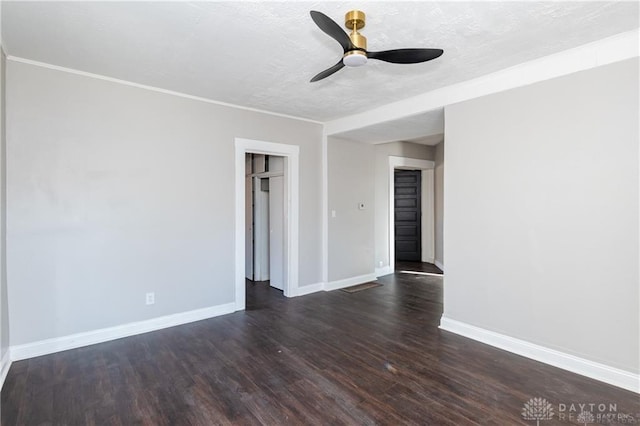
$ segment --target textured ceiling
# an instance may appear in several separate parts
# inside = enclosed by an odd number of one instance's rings
[[[558,2],[291,2],[157,2],[3,2],[2,19],[3,43],[9,55],[47,63],[244,106],[321,121],[328,121],[469,79],[638,27],[638,3]],[[358,7],[367,13],[367,22],[363,32],[372,51],[406,47],[435,47],[444,49],[444,55],[435,61],[413,65],[396,65],[371,60],[365,67],[344,70],[320,82],[309,84],[309,79],[318,72],[336,63],[342,53],[339,45],[316,27],[308,15],[311,9],[322,11],[342,25],[344,12]]]

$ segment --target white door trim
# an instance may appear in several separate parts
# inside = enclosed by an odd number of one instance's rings
[[[284,254],[284,227],[285,221],[284,204],[284,181],[285,177],[281,174],[280,176],[273,176],[269,178],[269,191],[268,195],[269,201],[269,218],[268,225],[269,253],[268,257],[269,261],[269,276],[270,286],[280,290],[284,290],[283,285],[285,273],[284,272],[285,263]]]
[[[245,252],[246,256],[245,265],[245,275],[247,279],[254,280],[254,268],[253,253],[254,249],[253,234],[254,227],[253,224],[253,199],[252,195],[253,187],[253,178],[249,173],[245,178],[245,193],[246,197],[245,208]],[[248,192],[252,194],[247,194]]]
[[[433,264],[435,259],[435,191],[434,169],[422,170],[421,177],[421,210],[422,214],[421,221],[421,261]]]
[[[245,176],[245,155],[248,153],[285,156],[285,198],[286,202],[285,215],[285,238],[284,257],[285,261],[284,286],[284,295],[288,297],[296,296],[298,289],[299,201],[299,146],[239,138],[235,138],[235,310],[245,310]]]
[[[435,167],[435,161],[423,160],[405,157],[389,156],[389,227],[389,273],[393,273],[395,269],[395,230],[394,197],[395,193],[394,188],[394,171],[397,169],[414,170],[433,170]],[[428,185],[422,187],[422,193],[423,205],[434,206],[434,189],[433,185]],[[433,216],[435,212],[431,211],[432,220],[422,220],[422,224],[429,226],[434,223]],[[434,237],[429,244],[429,246],[434,245]],[[431,232],[432,238],[435,233]],[[434,179],[431,179],[432,184]]]
[[[253,228],[254,236],[253,247],[254,281],[266,281],[270,279],[269,248],[269,216],[268,212],[269,206],[269,192],[262,191],[261,186],[261,178],[254,175],[253,179],[254,199],[253,198],[254,206]],[[245,270],[248,256],[245,250]]]

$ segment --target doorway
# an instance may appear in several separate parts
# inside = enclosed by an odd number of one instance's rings
[[[253,263],[253,259],[248,259],[246,223],[249,215],[247,199],[245,195],[249,190],[249,184],[246,177],[247,159],[247,154],[254,154],[281,157],[283,171],[280,175],[282,190],[280,194],[281,202],[277,201],[273,205],[281,205],[283,211],[282,253],[281,274],[282,290],[285,297],[292,297],[298,295],[298,257],[299,235],[298,225],[299,219],[299,146],[283,144],[239,138],[235,138],[235,297],[235,310],[244,310],[246,305],[246,295],[245,282],[248,270],[249,261]]]
[[[394,175],[394,215],[395,221],[394,225],[395,235],[395,261],[407,261],[418,262],[422,260],[422,240],[421,223],[422,219],[421,202],[421,170],[395,170]]]
[[[284,290],[284,216],[285,212],[284,183],[284,157],[259,154],[247,153],[245,163],[246,184],[245,189],[245,263],[246,279],[255,282],[267,282],[270,286],[280,290]]]
[[[389,156],[389,205],[388,214],[389,222],[388,226],[389,238],[389,269],[387,273],[395,272],[396,252],[396,194],[395,175],[396,171],[415,171],[420,172],[420,188],[419,192],[421,216],[416,217],[419,223],[419,246],[420,256],[416,261],[427,263],[433,263],[435,259],[435,198],[434,175],[435,162],[405,157]]]

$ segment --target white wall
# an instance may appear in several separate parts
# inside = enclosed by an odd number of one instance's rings
[[[328,235],[328,276],[329,282],[339,281],[374,273],[374,157],[374,146],[330,137],[328,141],[328,203],[329,212]],[[360,211],[357,205],[361,202],[365,203],[365,209]],[[336,211],[336,217],[332,217],[332,211]]]
[[[434,175],[435,197],[435,263],[442,267],[444,263],[443,249],[444,243],[443,229],[444,229],[444,160],[444,141],[436,145],[434,158],[435,164]]]
[[[2,360],[6,360],[6,356],[9,348],[9,319],[7,283],[6,252],[6,175],[6,105],[5,98],[6,56],[0,45],[0,367],[5,368],[2,364]]]
[[[394,156],[411,158],[423,160],[434,160],[434,147],[406,142],[395,142],[375,145],[375,267],[380,268],[389,267],[389,184],[389,156]]]
[[[6,58],[3,47],[2,38],[2,2],[0,2],[0,390],[3,385],[10,366],[9,355],[9,334],[8,301],[6,271],[6,130],[6,98],[5,94]]]
[[[444,232],[446,236],[445,257],[444,313],[446,317],[634,373],[639,372],[639,243],[638,84],[639,66],[636,58],[448,106],[445,111],[446,154],[444,175],[446,184]]]
[[[217,105],[9,60],[7,72],[7,87],[8,229],[8,267],[11,344],[16,345],[233,302],[234,293],[234,223],[234,137],[300,145],[300,286],[321,282],[321,164],[321,125]],[[156,305],[145,306],[145,292],[155,291]]]

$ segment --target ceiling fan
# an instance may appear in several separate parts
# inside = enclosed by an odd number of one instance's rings
[[[358,10],[351,10],[345,14],[345,28],[352,30],[349,35],[332,19],[318,11],[310,11],[311,17],[320,29],[340,43],[344,51],[343,57],[336,64],[313,77],[310,82],[319,81],[335,73],[345,66],[355,67],[365,65],[368,59],[376,59],[391,63],[406,64],[421,63],[437,58],[443,54],[443,49],[417,48],[398,49],[375,52],[367,51],[366,38],[357,31],[365,27],[365,13]]]

